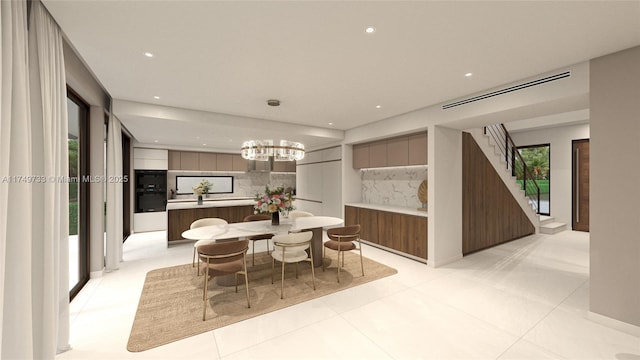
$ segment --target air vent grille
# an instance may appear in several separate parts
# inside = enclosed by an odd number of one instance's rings
[[[442,105],[442,110],[446,110],[455,107],[478,101],[497,96],[531,87],[566,78],[571,76],[571,71],[567,71],[558,74],[546,77],[531,81],[521,84],[498,90],[484,94],[461,100],[448,104]]]

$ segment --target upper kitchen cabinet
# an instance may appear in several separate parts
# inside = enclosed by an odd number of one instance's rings
[[[273,163],[273,167],[272,171],[277,172],[296,172],[296,162],[294,161],[274,161]]]
[[[168,151],[159,149],[137,148],[133,148],[134,162],[134,169],[147,170],[168,170]]]
[[[214,153],[199,153],[199,166],[197,169],[205,171],[214,171],[219,170],[217,164],[218,159],[218,155]]]
[[[199,170],[199,152],[194,152],[180,151],[180,160],[181,170]]]
[[[370,167],[369,158],[369,144],[357,144],[353,146],[353,168],[359,169],[362,168],[366,168]]]
[[[405,135],[404,137],[395,138],[387,140],[387,166],[405,166],[409,164],[409,152],[408,139]]]
[[[232,170],[235,171],[246,171],[247,169],[247,160],[243,158],[242,157],[242,156],[237,154],[233,154],[232,157]]]
[[[179,151],[174,151],[170,150],[169,152],[168,150],[168,170],[180,170],[181,168],[181,152]]]
[[[232,171],[233,169],[233,155],[231,154],[226,154],[218,153],[217,156],[217,170],[220,171]],[[203,170],[202,167],[201,170]]]
[[[396,137],[388,139],[367,143],[353,145],[353,168],[359,169],[364,168],[376,168],[396,166],[419,165],[427,165],[427,133],[423,132],[404,136]]]
[[[409,135],[408,140],[408,165],[424,165],[428,163],[427,156],[428,152],[427,147],[427,132]]]

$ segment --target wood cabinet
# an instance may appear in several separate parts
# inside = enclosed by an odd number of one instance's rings
[[[232,166],[233,159],[233,155],[231,154],[224,154],[221,153],[217,154],[217,170],[220,171],[232,171],[233,169],[233,164]]]
[[[174,151],[170,150],[169,152],[168,150],[168,170],[180,170],[181,168],[181,152],[179,151]]]
[[[387,140],[387,166],[405,166],[409,164],[409,146],[408,137],[404,136],[406,137],[395,138]]]
[[[428,150],[427,133],[421,133],[408,136],[408,165],[420,165],[428,163]]]
[[[351,206],[345,206],[345,225],[361,224],[361,238],[369,242],[383,246],[387,248],[418,257],[427,260],[427,231],[428,221],[427,217],[371,209]]]
[[[186,209],[177,209],[167,211],[167,238],[169,242],[179,240],[183,240],[181,233],[189,229],[192,222],[201,218],[218,217],[226,220],[230,223],[242,222],[245,216],[253,214],[253,205],[242,205],[240,206],[216,207],[209,207]]]
[[[386,140],[384,141],[380,141],[369,144],[369,166],[373,168],[378,167],[383,167],[387,166],[387,144]]]
[[[394,166],[423,165],[427,165],[427,132],[420,133],[403,136],[362,144],[357,144],[353,146],[353,168],[357,169],[368,168],[376,168]]]
[[[170,150],[168,156],[168,170],[207,171],[247,171],[247,161],[237,154],[202,152],[180,151]],[[293,167],[289,166],[286,171],[295,172],[295,162]]]
[[[180,152],[180,158],[181,170],[199,170],[199,153],[197,152],[191,152],[184,151]]]
[[[247,171],[247,162],[241,155],[237,154],[233,154],[232,157],[232,170],[235,171]]]
[[[296,162],[294,161],[274,161],[273,163],[273,167],[272,171],[277,172],[296,172]]]
[[[353,168],[359,169],[366,168],[370,167],[369,158],[369,144],[358,144],[353,146]]]
[[[217,163],[217,155],[214,153],[199,153],[199,170],[210,171],[214,171],[218,170]]]

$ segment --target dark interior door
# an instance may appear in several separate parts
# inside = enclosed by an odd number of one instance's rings
[[[582,231],[589,231],[589,139],[575,140],[572,143],[572,152],[573,158],[572,165],[572,186],[573,200],[572,211],[573,215],[572,226],[573,230]]]

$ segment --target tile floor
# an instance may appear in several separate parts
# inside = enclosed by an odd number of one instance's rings
[[[124,245],[124,261],[119,270],[90,281],[71,304],[71,351],[59,355],[58,359],[184,358],[195,359],[269,359],[276,358],[377,359],[607,359],[640,360],[640,338],[592,322],[587,319],[589,278],[588,233],[566,231],[553,235],[534,235],[468,256],[462,260],[438,269],[371,247],[364,247],[364,255],[394,267],[399,271],[396,275],[140,353],[130,353],[125,349],[146,272],[152,269],[191,262],[192,244],[183,244],[166,248],[163,232],[135,234]]]

